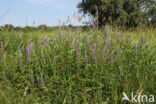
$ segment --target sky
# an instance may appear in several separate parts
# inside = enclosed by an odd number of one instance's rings
[[[68,15],[72,21],[71,24],[76,25],[81,25],[82,23],[77,22],[76,19],[73,19],[73,15],[78,12],[78,9],[76,7],[79,2],[81,2],[81,0],[1,0],[0,7],[0,25],[11,24],[15,26],[27,26],[25,25],[33,26],[37,26],[42,24],[46,24],[48,26],[55,26],[59,25],[59,20],[60,18],[61,22],[65,21],[68,19]]]

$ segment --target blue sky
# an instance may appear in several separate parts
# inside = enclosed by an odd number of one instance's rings
[[[59,25],[59,19],[62,21],[66,21],[69,15],[70,19],[71,17],[72,23],[72,24],[77,25],[81,25],[81,23],[76,22],[76,19],[72,19],[73,18],[73,14],[78,11],[76,7],[77,5],[81,0],[1,0],[0,7],[0,25],[8,24],[12,24],[15,26],[25,26],[26,24],[32,26],[33,26],[33,22],[35,27],[41,24],[45,24],[49,26],[54,26]]]

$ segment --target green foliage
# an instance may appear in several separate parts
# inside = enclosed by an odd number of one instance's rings
[[[101,26],[108,24],[110,25],[114,25],[131,27],[135,27],[141,25],[148,25],[150,21],[148,20],[151,18],[153,22],[155,19],[155,15],[156,11],[155,6],[156,8],[156,1],[152,0],[82,0],[82,2],[78,4],[79,11],[85,14],[91,15],[95,17],[98,10],[98,24]],[[154,23],[152,22],[152,24],[156,24]]]
[[[120,40],[117,34],[119,32],[114,29],[111,31],[107,31],[107,37],[104,33],[102,29],[99,31],[88,31],[90,32],[81,31],[81,29],[68,29],[61,30],[55,30],[51,32],[43,32],[39,31],[21,32],[23,31],[18,32],[14,31],[6,32],[0,32],[0,41],[1,45],[0,56],[0,104],[122,104],[127,104],[127,102],[121,102],[122,94],[123,91],[129,94],[133,91],[137,93],[143,89],[143,93],[150,94],[156,94],[156,85],[155,87],[156,79],[156,53],[156,40],[155,33],[156,35],[156,30],[144,30],[144,37],[143,42],[144,43],[140,44],[140,39],[143,33],[135,31],[131,32],[124,32],[120,31]],[[26,48],[30,46],[30,39],[32,46],[32,51],[30,54],[30,60],[28,60]],[[108,53],[104,54],[105,45],[107,40],[109,40],[109,46]],[[42,85],[40,82],[41,75],[43,72],[43,79],[44,83]],[[85,64],[85,51],[88,59],[88,64]],[[111,59],[111,54],[114,49],[114,60]],[[137,54],[134,49],[134,48],[135,42],[137,45]],[[96,60],[93,58],[95,54],[94,48],[96,51]],[[31,74],[33,77],[34,83],[31,82]],[[78,58],[77,56],[77,47],[79,52]],[[129,40],[128,39],[129,34],[131,34]],[[20,59],[22,59],[22,63],[20,63]],[[120,53],[118,47],[120,46]]]

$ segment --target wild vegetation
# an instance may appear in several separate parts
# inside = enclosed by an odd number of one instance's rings
[[[83,31],[79,28],[75,29],[67,28],[69,29],[59,28],[50,32],[32,31],[28,32],[18,31],[0,31],[0,38],[1,47],[0,56],[0,104],[45,104],[49,103],[56,104],[97,104],[125,104],[129,103],[125,101],[121,102],[123,92],[125,92],[129,95],[133,92],[137,94],[142,91],[142,93],[156,95],[155,87],[156,79],[156,36],[156,30],[147,29],[143,31],[121,31],[109,27],[104,28],[106,29]]]
[[[70,18],[68,17],[67,21],[56,27],[50,27],[45,25],[41,25],[37,27],[28,26],[22,27],[15,27],[11,24],[7,24],[3,26],[0,26],[0,99],[0,104],[127,104],[132,103],[130,100],[126,101],[127,100],[122,101],[123,95],[127,94],[128,98],[131,98],[132,91],[138,99],[133,103],[150,104],[146,98],[141,102],[138,100],[141,95],[156,95],[156,17],[156,2],[153,0],[83,0],[78,4],[79,12],[89,16],[89,20],[84,23],[87,25],[79,26],[74,26],[70,24]],[[84,16],[74,16],[80,23],[83,17]]]

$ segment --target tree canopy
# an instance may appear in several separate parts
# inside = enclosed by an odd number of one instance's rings
[[[97,17],[98,25],[103,26],[107,24],[114,25],[126,26],[131,27],[135,27],[139,25],[147,25],[151,23],[154,24],[156,24],[156,1],[154,0],[82,0],[77,6],[80,12],[81,12],[85,15],[88,14],[86,15]]]

